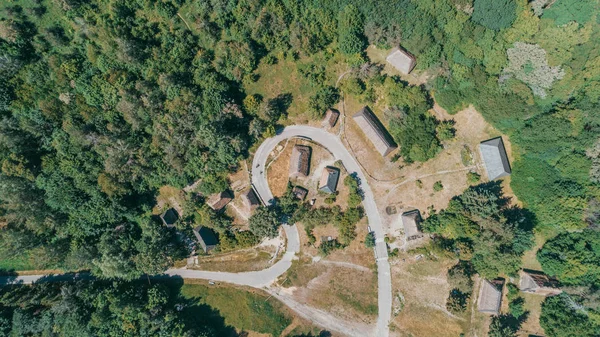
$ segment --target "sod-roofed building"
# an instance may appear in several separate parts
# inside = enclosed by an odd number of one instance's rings
[[[324,120],[324,124],[328,126],[329,127],[334,127],[338,121],[339,117],[340,114],[338,110],[329,108],[326,112]]]
[[[562,292],[559,288],[559,283],[557,279],[552,278],[540,271],[536,271],[527,269],[522,269],[520,273],[519,289],[524,292],[546,296],[550,295],[554,295],[558,294]]]
[[[300,186],[294,186],[292,190],[292,193],[296,199],[303,200],[305,199],[308,193],[308,190]]]
[[[250,210],[254,210],[255,209],[261,205],[261,202],[258,196],[254,190],[254,188],[250,188],[249,190],[242,194],[242,199],[244,203]]]
[[[202,249],[206,253],[215,248],[218,243],[218,240],[213,230],[207,227],[203,226],[197,226],[193,231],[198,243]]]
[[[394,150],[397,146],[393,139],[379,120],[367,106],[365,106],[353,116],[354,120],[376,149],[382,156],[385,156]]]
[[[491,181],[511,174],[511,169],[507,154],[501,137],[497,137],[492,139],[484,141],[480,143],[480,150],[482,158],[488,178]]]
[[[207,205],[213,209],[213,210],[218,211],[222,210],[233,198],[233,195],[228,191],[223,191],[223,192],[210,195],[206,201]]]
[[[401,217],[405,235],[407,241],[416,239],[422,237],[422,233],[419,229],[419,225],[421,221],[420,210],[416,209],[403,213]]]
[[[498,315],[500,311],[502,296],[502,292],[504,280],[500,279],[490,280],[483,279],[480,286],[478,299],[477,303],[478,311],[485,313],[494,315]]]
[[[289,172],[290,177],[305,177],[309,175],[310,169],[310,165],[311,149],[309,146],[299,145],[295,145],[292,150],[290,161],[290,165]]]
[[[337,185],[339,177],[339,169],[335,168],[336,167],[326,166],[323,171],[319,183],[319,191],[327,193],[336,193]]]
[[[399,71],[404,74],[408,74],[412,71],[416,64],[416,60],[415,60],[414,56],[405,50],[399,47],[400,48],[395,48],[387,55],[386,61]]]

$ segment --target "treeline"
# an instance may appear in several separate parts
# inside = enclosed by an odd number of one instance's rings
[[[166,280],[150,285],[147,280],[130,282],[124,281],[93,281],[43,282],[29,286],[18,285],[6,286],[0,289],[0,335],[5,336],[167,336],[216,336],[237,335],[234,329],[225,325],[218,312],[205,305],[200,305],[192,299],[185,298],[180,294],[181,282]]]

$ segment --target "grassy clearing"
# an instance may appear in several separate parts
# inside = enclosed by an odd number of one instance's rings
[[[281,303],[259,292],[243,290],[232,286],[209,286],[202,284],[194,284],[191,280],[187,280],[181,289],[181,293],[184,297],[197,300],[199,304],[203,304],[208,305],[217,310],[224,319],[226,325],[232,326],[241,331],[252,331],[269,334],[273,336],[280,336],[281,334],[292,321],[292,317]]]
[[[298,66],[309,64],[325,64],[325,81],[322,85],[335,85],[338,74],[341,74],[346,67],[339,56],[335,56],[331,59],[326,56],[327,50],[308,57],[303,57],[297,60],[286,59],[280,60],[274,65],[266,64],[261,62],[255,72],[259,77],[257,81],[246,84],[244,88],[249,95],[254,94],[258,94],[267,99],[274,98],[282,94],[291,94],[293,98],[293,103],[288,110],[289,116],[287,122],[292,123],[307,123],[308,121],[305,113],[308,108],[308,101],[311,95],[317,91],[318,87],[311,85],[310,81],[302,76],[298,71]]]
[[[0,270],[12,271],[29,270],[36,269],[31,263],[29,257],[25,255],[20,254],[8,259],[4,259],[0,260]]]

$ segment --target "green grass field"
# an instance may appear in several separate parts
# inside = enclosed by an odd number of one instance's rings
[[[181,292],[184,297],[197,300],[199,304],[203,304],[208,305],[217,310],[223,318],[226,325],[235,327],[239,331],[253,331],[261,333],[267,333],[273,336],[280,336],[282,332],[291,322],[293,317],[288,313],[283,305],[273,298],[268,299],[268,295],[254,292],[246,291],[235,287],[227,286],[210,286],[202,284],[184,284],[181,289]]]

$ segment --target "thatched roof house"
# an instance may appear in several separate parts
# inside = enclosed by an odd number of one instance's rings
[[[340,114],[338,110],[330,108],[330,109],[327,110],[326,113],[324,121],[329,127],[334,127],[336,124],[338,120]]]
[[[495,315],[499,314],[501,304],[502,296],[502,292],[504,280],[498,279],[490,281],[485,279],[483,279],[481,283],[477,305],[479,312],[486,313]]]
[[[401,215],[402,223],[404,227],[405,236],[407,240],[411,240],[416,239],[422,237],[422,234],[419,229],[419,225],[421,221],[420,211],[417,209],[410,211],[406,212]]]
[[[308,193],[308,190],[302,187],[298,186],[294,186],[293,190],[292,188],[292,193],[294,196],[296,198],[300,200],[304,200],[306,197]]]
[[[550,277],[542,272],[533,270],[523,269],[520,273],[520,279],[519,286],[520,290],[524,292],[542,295],[546,296],[549,295],[554,295],[563,292],[558,288],[559,284],[558,280]]]
[[[224,208],[233,198],[232,194],[228,191],[223,191],[223,192],[210,195],[206,201],[207,205],[213,209],[213,210],[218,211]]]
[[[180,216],[176,209],[172,208],[170,208],[160,215],[160,217],[164,224],[168,227],[174,227]]]
[[[338,181],[339,177],[339,169],[335,168],[336,167],[326,166],[323,171],[319,183],[319,190],[323,192],[330,193],[335,193],[336,191]]]
[[[385,156],[395,149],[397,146],[391,136],[376,116],[371,111],[366,105],[352,117],[354,120],[369,139],[379,153],[383,156]]]
[[[197,226],[193,231],[198,243],[199,243],[204,252],[207,252],[215,248],[218,243],[217,238],[213,230],[207,227],[201,226]]]
[[[506,176],[510,175],[511,169],[505,148],[501,137],[497,137],[480,143],[480,150],[482,158],[484,162],[487,175],[490,181]]]
[[[399,47],[400,48],[394,48],[387,57],[386,60],[389,63],[395,68],[401,72],[401,73],[408,74],[412,71],[416,64],[416,60],[415,60],[414,56],[405,50]]]
[[[244,202],[244,204],[251,210],[253,210],[262,204],[258,196],[254,190],[254,188],[250,188],[248,191],[242,194],[242,198]]]
[[[292,150],[290,161],[289,175],[292,177],[300,176],[305,177],[309,175],[310,167],[310,163],[311,149],[309,146],[299,145],[295,145]]]

